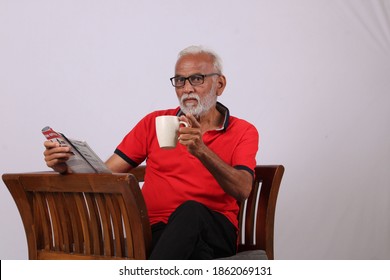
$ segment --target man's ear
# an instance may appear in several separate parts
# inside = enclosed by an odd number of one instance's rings
[[[217,87],[216,91],[218,96],[220,96],[224,90],[224,89],[226,85],[226,77],[222,75],[218,77],[217,86]]]

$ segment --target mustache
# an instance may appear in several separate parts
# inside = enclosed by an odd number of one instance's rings
[[[181,102],[182,103],[188,99],[196,99],[199,103],[200,101],[200,99],[198,95],[194,93],[189,93],[191,94],[183,94],[180,100]]]

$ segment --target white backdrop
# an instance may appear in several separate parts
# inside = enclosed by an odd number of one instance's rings
[[[103,159],[110,156],[121,139],[141,117],[152,110],[178,106],[174,91],[169,82],[178,51],[191,44],[202,44],[220,52],[229,84],[219,100],[230,108],[232,114],[246,119],[255,124],[261,134],[261,143],[257,161],[261,164],[285,164],[286,172],[281,187],[276,216],[275,255],[277,259],[390,259],[390,186],[389,182],[390,144],[390,1],[384,0],[306,0],[284,1],[248,0],[244,1],[212,0],[187,1],[75,0],[60,1],[46,0],[0,0],[0,132],[0,173],[48,170],[43,161],[43,137],[40,132],[42,127],[49,125],[71,137],[86,139]],[[0,259],[27,259],[27,247],[23,227],[16,207],[5,186],[0,182]]]

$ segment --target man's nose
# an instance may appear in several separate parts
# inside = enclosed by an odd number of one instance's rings
[[[186,79],[183,86],[183,91],[187,93],[189,92],[193,92],[194,91],[194,87],[190,82],[188,79]]]

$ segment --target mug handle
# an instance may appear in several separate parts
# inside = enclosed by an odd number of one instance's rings
[[[182,124],[186,127],[189,127],[189,124],[188,123],[183,121],[179,121],[179,125]]]

